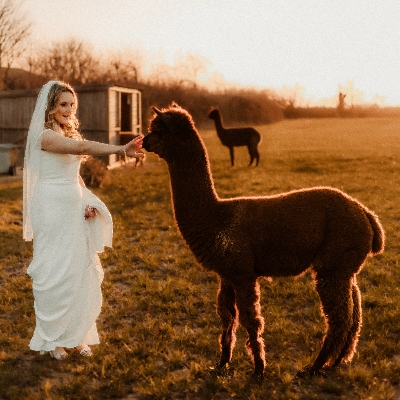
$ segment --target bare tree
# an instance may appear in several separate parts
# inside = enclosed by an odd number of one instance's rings
[[[114,50],[109,49],[93,55],[90,64],[91,71],[86,81],[81,83],[99,84],[132,85],[137,85],[141,77],[141,73],[145,62],[144,56],[139,49],[124,48],[124,49]],[[89,52],[88,46],[84,46],[84,49],[78,52],[76,56],[82,58],[83,50],[85,50],[87,55],[94,54]],[[89,56],[85,58],[89,61]]]
[[[23,3],[23,0],[0,0],[0,89],[7,88],[8,73],[13,63],[22,55],[26,48],[27,39],[31,33],[32,24],[28,19],[26,15],[21,12],[21,7]]]
[[[201,87],[201,78],[208,77],[208,72],[207,68],[210,63],[206,58],[190,53],[188,54],[178,53],[175,57],[175,63],[172,65],[168,63],[163,59],[163,55],[159,55],[159,56],[152,66],[150,75],[152,83],[156,83],[159,86],[168,86],[175,85],[190,89]]]
[[[121,56],[116,56],[112,60],[107,62],[107,64],[103,67],[102,82],[106,83],[110,83],[122,85],[133,85],[138,83],[139,77],[139,66],[134,62]]]
[[[207,65],[211,63],[206,58],[196,55],[195,55],[190,53],[184,56],[180,54],[176,62],[175,67],[175,73],[178,78],[179,76],[179,84],[190,87],[196,88],[200,81],[200,75],[207,72]]]
[[[98,73],[98,60],[96,59],[90,46],[74,38],[63,41],[53,43],[50,47],[43,49],[36,57],[29,60],[31,71],[39,75],[45,76],[49,79],[56,79],[66,81],[72,85],[78,85],[91,83],[96,80]]]

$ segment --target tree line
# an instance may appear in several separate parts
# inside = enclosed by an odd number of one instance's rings
[[[205,84],[199,83],[198,76],[200,69],[201,60],[191,57],[174,66],[160,64],[155,66],[150,73],[145,74],[143,60],[139,57],[135,57],[135,51],[122,53],[118,52],[104,54],[96,54],[90,45],[75,38],[54,43],[37,51],[26,59],[27,66],[25,74],[8,74],[7,80],[2,82],[7,89],[38,88],[50,79],[57,79],[65,81],[73,86],[106,84],[127,87],[133,87],[142,90],[142,107],[145,119],[151,112],[151,106],[166,107],[173,101],[185,108],[191,113],[197,124],[210,124],[207,117],[209,109],[213,106],[219,106],[228,123],[241,123],[264,124],[277,121],[283,119],[283,109],[279,100],[270,91],[232,87],[227,87],[222,83],[221,87],[211,89]]]

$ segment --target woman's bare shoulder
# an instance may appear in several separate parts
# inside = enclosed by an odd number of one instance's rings
[[[43,130],[43,134],[45,133],[54,134],[58,134],[57,132],[52,129],[47,128]]]
[[[60,138],[65,138],[64,136],[52,129],[46,129],[48,128],[44,129],[41,136],[42,136],[42,140],[47,140],[54,141],[54,140],[58,142],[63,139]]]

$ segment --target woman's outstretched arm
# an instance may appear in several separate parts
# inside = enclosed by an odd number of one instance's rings
[[[141,149],[142,146],[143,136],[139,136],[123,146],[113,145],[87,140],[79,141],[65,137],[49,129],[43,132],[42,137],[41,146],[42,150],[60,154],[65,154],[88,155],[98,156],[114,154],[125,155],[125,154],[130,157],[144,157],[143,153],[136,151]]]

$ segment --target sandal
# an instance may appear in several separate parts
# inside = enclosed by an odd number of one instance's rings
[[[84,345],[82,346],[78,346],[74,348],[77,350],[78,350],[80,355],[84,357],[91,357],[93,354],[90,347],[88,345]]]
[[[63,350],[56,352],[54,351],[56,350],[50,351],[49,352],[50,356],[55,359],[60,361],[66,359],[68,357],[68,353],[62,348],[61,349]]]

